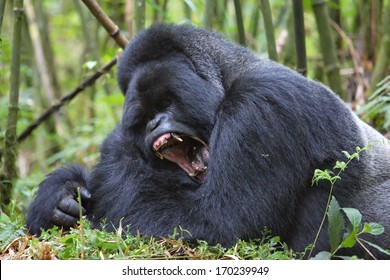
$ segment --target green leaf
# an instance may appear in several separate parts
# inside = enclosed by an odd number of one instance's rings
[[[276,237],[271,238],[271,242],[272,241],[275,243],[281,242],[279,241],[281,240],[279,236],[274,236]]]
[[[335,177],[334,175],[331,179],[331,183],[334,184],[336,180],[341,180],[341,177],[337,175]]]
[[[196,12],[196,6],[193,1],[189,0],[184,0],[184,2],[188,5],[191,10],[191,11]]]
[[[73,242],[76,238],[74,235],[65,235],[65,236],[59,239],[62,242],[66,244],[72,244]]]
[[[316,169],[314,172],[314,174],[312,180],[312,187],[314,184],[318,185],[318,182],[321,180],[326,180],[332,182],[334,173],[331,171],[327,169],[325,170]]]
[[[363,229],[359,234],[367,233],[370,234],[375,235],[379,235],[383,233],[384,232],[384,228],[381,224],[375,223],[364,223],[364,225]]]
[[[343,171],[347,168],[347,164],[345,162],[341,161],[337,161],[335,167],[334,165],[334,169],[339,169]]]
[[[3,222],[4,224],[11,223],[11,221],[9,217],[10,216],[7,216],[4,212],[0,212],[0,221],[1,225]]]
[[[332,196],[327,213],[328,219],[328,231],[330,239],[331,251],[333,253],[335,252],[341,242],[342,238],[342,234],[345,228],[344,221],[344,217],[341,211],[339,204],[336,199]]]
[[[350,234],[346,236],[342,242],[339,247],[342,248],[349,248],[353,247],[356,243],[357,241],[358,227],[355,227]]]
[[[356,256],[339,256],[337,255],[333,257],[338,258],[344,260],[358,260],[360,259]]]
[[[351,224],[352,228],[349,233],[344,239],[340,246],[340,248],[350,248],[354,246],[356,244],[357,240],[358,233],[361,226],[362,215],[361,214],[357,209],[353,208],[342,208],[342,209],[346,215]]]
[[[8,216],[3,212],[1,212],[0,215],[0,252],[8,246],[12,241],[21,236],[25,235],[25,234],[22,228],[17,223],[17,222],[12,221],[10,217]]]
[[[351,157],[351,155],[346,151],[342,151],[342,152],[349,160]]]
[[[362,216],[360,212],[357,209],[353,208],[342,208],[342,209],[345,213],[347,216],[347,217],[351,223],[354,228],[358,227],[359,228],[361,224]]]
[[[324,251],[322,251],[318,253],[315,257],[311,258],[311,260],[330,260],[332,255],[330,252]]]
[[[362,241],[374,248],[381,252],[382,253],[383,253],[390,256],[390,252],[375,244],[363,239],[360,239],[360,241]]]

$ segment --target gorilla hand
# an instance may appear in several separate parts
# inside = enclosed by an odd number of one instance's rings
[[[66,184],[66,191],[63,197],[59,202],[53,213],[52,218],[52,224],[59,226],[70,227],[76,224],[80,217],[80,206],[81,208],[81,215],[86,215],[86,210],[83,206],[78,204],[78,189],[79,189],[81,201],[90,200],[91,196],[89,192],[85,187],[81,185],[76,182],[68,181]]]
[[[40,234],[42,229],[49,229],[55,225],[66,228],[74,226],[79,218],[79,213],[80,209],[77,201],[78,193],[77,189],[80,188],[80,193],[82,205],[81,211],[84,216],[89,210],[89,202],[91,195],[87,189],[89,177],[87,173],[81,166],[75,165],[71,165],[57,170],[52,173],[40,184],[36,198],[29,208],[26,225],[30,234]]]

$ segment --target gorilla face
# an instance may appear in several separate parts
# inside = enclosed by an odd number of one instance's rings
[[[180,55],[175,55],[164,60],[149,62],[139,68],[133,76],[129,83],[122,122],[125,135],[132,138],[150,161],[159,160],[166,160],[174,163],[183,170],[195,181],[199,183],[203,182],[210,156],[208,145],[214,122],[215,113],[222,98],[211,84],[197,75],[190,61]]]

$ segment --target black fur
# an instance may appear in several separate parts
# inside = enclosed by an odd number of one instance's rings
[[[382,143],[375,146],[370,154],[352,162],[335,188],[334,195],[342,206],[359,208],[366,220],[380,223],[386,227],[386,234],[372,240],[387,249],[390,245],[390,149],[381,135],[358,119],[334,93],[319,83],[309,80],[289,69],[271,61],[260,59],[248,50],[229,42],[215,33],[189,26],[157,25],[138,35],[127,47],[120,59],[118,67],[118,80],[120,88],[126,96],[122,121],[102,144],[100,162],[88,177],[79,167],[60,169],[51,174],[40,186],[38,194],[29,211],[27,225],[32,233],[40,233],[39,228],[48,228],[53,225],[51,217],[63,195],[66,181],[75,181],[89,190],[92,199],[85,198],[84,206],[94,227],[100,227],[102,218],[106,220],[108,229],[117,228],[120,223],[134,232],[138,231],[145,235],[166,236],[172,233],[175,227],[180,226],[191,233],[193,239],[200,239],[228,246],[234,244],[237,238],[252,239],[261,237],[262,227],[267,227],[297,250],[302,250],[313,241],[324,212],[330,186],[311,187],[311,181],[314,170],[334,167],[335,161],[343,158],[341,151],[354,152],[356,146],[363,147],[368,143],[379,139]],[[180,130],[199,137],[209,145],[210,158],[204,183],[197,184],[176,164],[158,158],[149,147],[162,130]],[[320,236],[317,250],[330,250],[326,228]],[[360,250],[348,252],[364,255]]]

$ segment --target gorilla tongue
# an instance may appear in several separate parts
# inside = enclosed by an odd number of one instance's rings
[[[185,135],[178,135],[174,133],[166,133],[157,138],[153,144],[153,149],[157,156],[162,159],[166,159],[175,163],[181,167],[191,178],[197,182],[202,183],[204,179],[209,159],[209,151],[207,145],[197,137]]]

